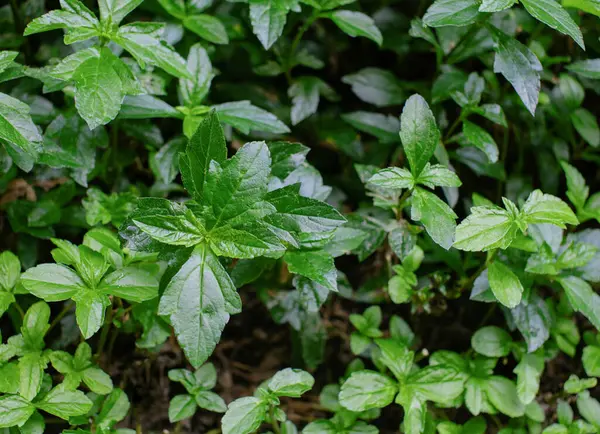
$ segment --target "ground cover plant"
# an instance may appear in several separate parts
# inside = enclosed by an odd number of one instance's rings
[[[597,120],[600,86],[600,5],[591,0],[9,0],[0,9],[0,433],[13,434],[63,433],[350,434],[600,433],[600,176],[600,130]]]

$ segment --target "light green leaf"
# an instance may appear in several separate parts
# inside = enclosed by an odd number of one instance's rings
[[[96,333],[100,328],[104,321],[106,307],[110,305],[110,299],[105,295],[88,289],[80,291],[72,297],[76,304],[76,317],[77,323],[85,339],[88,339]]]
[[[357,412],[364,411],[375,408],[381,408],[385,407],[391,403],[398,392],[398,387],[396,383],[386,376],[373,371],[364,370],[355,372],[343,383],[339,396],[340,404],[346,409]]]
[[[415,181],[412,174],[407,169],[396,167],[392,167],[380,170],[371,177],[368,181],[368,183],[378,187],[389,189],[411,189],[414,187]]]
[[[559,279],[559,282],[565,291],[568,299],[573,309],[583,314],[596,328],[600,330],[600,297],[587,282],[580,278],[575,276],[569,276]]]
[[[193,213],[184,205],[164,199],[154,198],[140,198],[137,203],[137,207],[130,217],[137,227],[154,239],[160,242],[172,245],[177,245],[189,247],[196,245],[203,241],[206,233],[201,221],[195,217]],[[195,172],[196,178],[201,178],[203,174]],[[202,171],[198,166],[195,170]]]
[[[440,140],[440,134],[433,114],[424,98],[417,94],[415,94],[408,99],[402,111],[400,136],[404,150],[408,159],[412,174],[417,178],[433,155],[436,148]]]
[[[383,39],[382,34],[371,17],[360,12],[345,10],[339,10],[332,13],[330,17],[335,24],[343,31],[351,37],[361,36],[372,40],[381,46]]]
[[[522,212],[525,220],[529,223],[550,223],[565,229],[565,224],[577,225],[579,222],[575,215],[568,205],[560,199],[549,194],[544,194],[539,190],[535,190],[530,194],[522,208]]]
[[[204,39],[215,44],[229,44],[229,38],[225,27],[221,21],[216,17],[205,14],[195,14],[187,16],[183,20],[183,24],[185,27]]]
[[[254,33],[259,39],[265,50],[269,50],[282,34],[287,18],[289,8],[286,5],[287,2],[280,0],[250,0],[250,18]]]
[[[461,372],[449,365],[440,364],[436,365],[431,365],[419,370],[408,377],[406,381],[407,386],[421,399],[441,403],[445,403],[454,399],[463,393],[466,376]]]
[[[0,253],[0,289],[1,289],[7,292],[12,292],[18,282],[21,272],[21,264],[17,256],[10,251],[7,250]]]
[[[591,79],[600,79],[600,59],[587,59],[583,60],[577,61],[567,66],[567,69],[583,77]],[[574,2],[579,0],[564,0],[563,5],[567,6],[568,2]]]
[[[208,358],[214,349],[231,314],[238,313],[241,309],[241,300],[230,277],[210,248],[203,244],[199,244],[194,250],[189,258],[171,280],[167,286],[160,302],[159,309],[159,315],[170,315],[178,340],[191,364],[196,367],[201,366]]]
[[[589,345],[584,348],[582,356],[582,361],[586,374],[590,376],[600,377],[600,346]]]
[[[187,395],[177,395],[172,398],[170,402],[168,411],[169,421],[172,423],[191,418],[195,414],[197,407],[196,401],[193,396]]]
[[[435,188],[436,186],[445,187],[458,187],[462,185],[462,183],[456,174],[456,173],[446,167],[446,166],[439,164],[432,165],[428,162],[425,167],[418,177],[415,183],[424,185],[430,188]]]
[[[184,184],[193,197],[199,200],[203,197],[203,191],[210,167],[211,160],[221,164],[227,159],[227,147],[223,130],[219,121],[219,118],[215,111],[212,111],[199,126],[187,145],[185,154],[187,158],[191,174],[191,178],[184,175]]]
[[[515,368],[513,372],[517,375],[517,393],[521,402],[526,405],[532,402],[537,394],[540,387],[540,380],[544,367],[544,358],[537,354],[529,353],[531,354],[524,354],[521,360]]]
[[[337,273],[332,256],[323,251],[289,251],[285,254],[284,259],[288,266],[290,272],[309,278],[317,283],[326,287],[331,291],[337,292]]]
[[[495,207],[483,206],[471,207],[471,214],[464,220],[460,223],[456,229],[456,240],[454,244],[455,248],[466,251],[485,251],[497,248],[506,249],[514,239],[518,231],[518,227],[514,221],[513,217],[505,210]]]
[[[520,302],[524,289],[518,277],[505,265],[497,260],[488,265],[488,278],[491,289],[498,301],[509,308],[515,308]]]
[[[510,8],[515,4],[516,4],[517,0],[483,0],[479,8],[479,12],[486,12],[490,13],[497,12]]]
[[[110,20],[113,24],[119,24],[123,19],[143,2],[143,0],[100,0],[98,1],[100,12],[100,17],[103,22]]]
[[[386,107],[401,104],[405,99],[405,94],[401,83],[392,72],[378,68],[369,67],[352,74],[342,77],[343,82],[352,86],[352,90],[361,100],[379,107]]]
[[[543,68],[540,62],[534,53],[528,48],[515,39],[507,35],[493,26],[488,26],[494,41],[496,54],[494,64],[494,72],[502,74],[512,85],[531,114],[535,116],[535,111],[538,101],[541,84],[540,79],[540,74]]]
[[[498,161],[498,155],[499,153],[497,145],[492,136],[482,128],[468,121],[463,121],[463,133],[470,144],[479,149],[485,153],[490,163],[494,163]]]
[[[69,268],[58,264],[42,264],[29,269],[21,276],[21,282],[27,291],[39,298],[49,301],[61,301],[66,300],[72,297],[81,290],[87,288],[82,279],[73,271]]]
[[[41,144],[42,138],[31,118],[29,106],[18,100],[0,92],[0,142],[5,142],[10,146],[9,153],[15,153],[24,154],[23,158],[15,160],[20,168],[26,171],[30,171],[41,149]]]
[[[474,350],[478,353],[488,357],[494,357],[498,358],[507,356],[510,352],[512,345],[512,339],[509,333],[499,327],[493,326],[488,326],[479,329],[471,338],[471,344]]]
[[[25,399],[16,395],[5,395],[0,398],[0,428],[8,428],[24,424],[31,416],[35,410],[35,406]]]
[[[298,398],[313,387],[314,383],[314,377],[307,372],[299,369],[286,368],[277,372],[268,382],[267,386],[275,395],[280,396],[294,397]]]
[[[400,123],[397,117],[391,115],[387,115],[363,111],[357,111],[341,115],[342,119],[347,122],[360,131],[370,134],[381,140],[383,143],[390,143],[397,142],[399,139],[398,133],[400,129]]]
[[[159,23],[137,22],[120,27],[115,37],[115,41],[133,55],[140,65],[151,64],[161,68],[170,74],[178,77],[193,78],[186,66],[185,60],[169,45],[165,42],[160,40],[160,36],[163,30],[164,25]]]
[[[231,403],[222,419],[222,428],[223,434],[247,434],[255,432],[258,429],[265,418],[268,407],[267,403],[256,397],[246,397],[235,400]]]
[[[275,134],[282,134],[290,132],[289,128],[274,115],[260,108],[253,105],[248,101],[237,101],[211,106],[217,112],[221,121],[232,126],[240,131],[244,134],[248,134],[251,130],[267,132]]]
[[[570,114],[571,121],[576,130],[587,143],[596,148],[600,146],[600,129],[596,117],[591,112],[584,108],[579,108]]]
[[[454,241],[454,233],[456,229],[456,222],[457,216],[451,208],[434,194],[421,188],[416,188],[412,195],[412,199],[411,216],[413,220],[419,221],[424,225],[427,232],[435,242],[446,250],[450,248]]]
[[[474,23],[477,19],[479,15],[479,3],[475,0],[436,0],[427,10],[423,18],[424,25],[431,27],[452,26],[465,26]]]
[[[57,386],[44,396],[42,400],[36,403],[36,407],[53,415],[66,420],[70,417],[87,414],[92,407],[92,402],[87,398],[83,392],[79,391],[68,391],[62,390],[60,386]]]
[[[491,376],[485,383],[485,391],[487,398],[494,407],[507,416],[515,418],[523,415],[525,411],[525,407],[518,397],[517,390],[515,384],[507,378],[499,376]]]
[[[139,267],[134,264],[114,271],[104,277],[97,289],[106,294],[114,295],[129,301],[139,303],[152,299],[158,296],[159,281],[156,276],[146,269]]]
[[[585,47],[581,31],[565,9],[555,0],[521,0],[521,2],[526,9],[533,17],[554,29],[564,34],[571,36],[580,47],[585,50]]]

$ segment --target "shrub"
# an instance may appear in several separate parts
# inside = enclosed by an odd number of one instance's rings
[[[0,428],[9,433],[115,434],[157,432],[314,434],[439,433],[594,433],[600,431],[597,379],[600,375],[600,254],[599,129],[594,108],[600,88],[599,6],[593,0],[413,0],[13,0],[0,9],[0,317]]]

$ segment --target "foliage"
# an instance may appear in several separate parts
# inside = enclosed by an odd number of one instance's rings
[[[600,193],[598,181],[600,134],[595,107],[600,91],[600,7],[591,0],[28,0],[0,6],[0,367],[0,430],[7,433],[123,434],[168,431],[295,434],[460,433],[600,433],[598,382],[600,375]]]

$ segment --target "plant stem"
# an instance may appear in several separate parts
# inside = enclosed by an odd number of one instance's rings
[[[297,50],[299,44],[302,38],[306,32],[310,27],[319,17],[319,11],[315,9],[312,14],[304,23],[299,30],[294,39],[292,43],[286,64],[285,73],[288,83],[291,83],[291,76],[292,62],[295,54]]]
[[[13,303],[16,309],[19,313],[22,319],[23,317],[24,319],[25,313],[24,311],[16,299],[15,297],[15,302]]]
[[[62,310],[52,322],[47,332],[48,333],[55,328],[71,309],[71,307],[67,302]]]
[[[108,307],[108,311],[106,315],[104,324],[101,333],[98,349],[96,354],[96,358],[100,358],[102,354],[108,335],[112,321],[113,317],[113,309],[112,304]]]
[[[444,143],[448,141],[454,131],[463,120],[464,116],[462,110],[459,116],[450,127],[443,140]]]
[[[270,416],[273,429],[274,433],[277,434],[281,434],[281,430],[279,424],[279,423],[275,417],[275,411],[274,413],[275,407],[271,406],[270,411]]]

